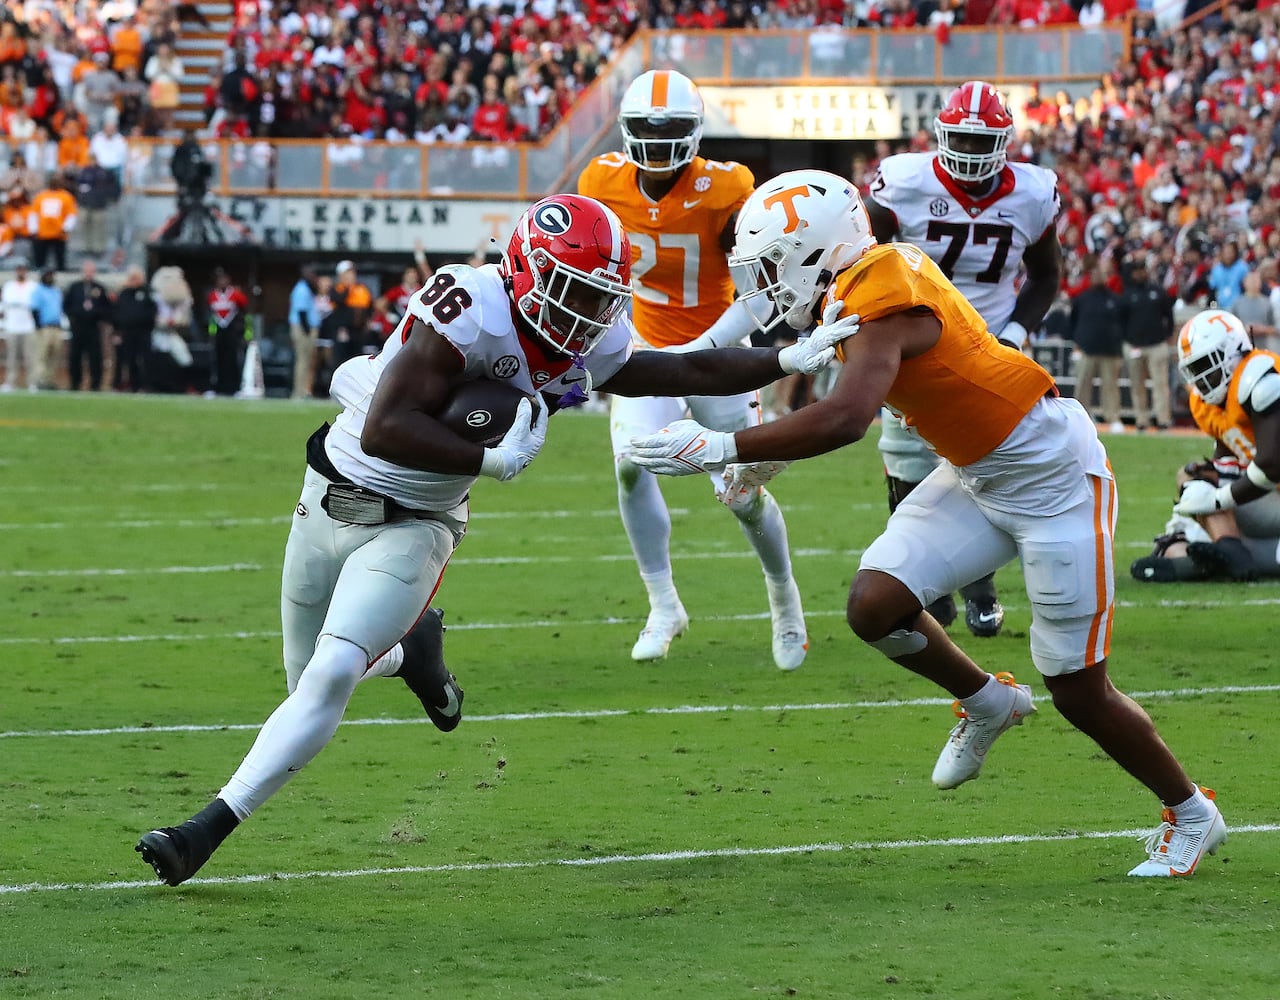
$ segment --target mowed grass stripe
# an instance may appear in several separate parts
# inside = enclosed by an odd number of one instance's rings
[[[122,643],[256,640],[266,638],[281,638],[280,630],[239,630],[223,633],[153,633],[110,635],[42,637],[34,636],[0,636],[0,646],[101,644]],[[645,620],[643,615],[592,619],[540,619],[491,622],[450,623],[448,629],[455,632],[530,629],[595,628],[606,626],[635,624]],[[1235,600],[1201,599],[1140,601],[1118,600],[1115,606],[1123,608],[1214,610],[1248,607],[1272,607],[1280,604],[1280,596]],[[729,623],[767,620],[770,616],[767,611],[727,615],[700,615],[698,621],[714,623]],[[846,614],[844,609],[806,610],[806,619],[842,617]],[[1005,611],[1020,612],[1027,610],[1026,606],[1002,600]]]
[[[463,722],[480,723],[596,719],[632,716],[799,712],[934,707],[952,705],[952,698],[924,697],[923,698],[768,704],[756,706],[740,704],[657,706],[629,709],[591,709],[468,715]],[[29,737],[55,738],[163,733],[233,732],[260,729],[261,723],[206,725],[198,724],[135,726],[65,730],[28,730],[0,732],[0,739]],[[1125,692],[1131,697],[1140,700],[1170,700],[1235,695],[1260,695],[1280,692],[1280,684],[1263,685],[1228,685]],[[408,718],[382,718],[344,719],[339,726],[382,726],[421,725],[430,722],[425,717]]]
[[[915,850],[941,850],[987,846],[1006,846],[1121,839],[1142,839],[1151,831],[1139,829],[1042,834],[1008,834],[948,838],[811,844],[746,848],[711,848],[525,861],[506,861],[303,872],[277,872],[225,877],[193,878],[183,886],[256,884],[265,882],[343,879],[412,875],[502,872],[563,867],[576,868],[631,864],[662,864],[694,860],[772,857],[811,854]],[[154,879],[88,883],[34,883],[0,886],[0,896],[43,892],[63,892],[160,889],[160,885]],[[1251,824],[1229,827],[1230,836],[1280,832],[1280,824]]]

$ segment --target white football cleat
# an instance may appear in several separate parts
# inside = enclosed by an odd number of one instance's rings
[[[1171,808],[1162,810],[1162,823],[1146,839],[1145,848],[1149,858],[1128,872],[1129,876],[1146,877],[1186,877],[1192,875],[1205,854],[1216,854],[1218,847],[1227,840],[1227,830],[1224,819],[1213,800],[1216,796],[1211,789],[1201,789],[1209,803],[1212,813],[1200,820],[1177,819]]]
[[[791,671],[796,669],[804,662],[808,647],[807,629],[803,613],[800,593],[793,578],[780,593],[775,596],[771,587],[770,596],[772,627],[772,653],[776,665],[780,670]]]
[[[660,659],[666,656],[673,639],[684,633],[689,623],[689,618],[683,606],[679,604],[672,608],[656,608],[652,610],[631,652],[632,659],[639,662]]]
[[[996,679],[1009,690],[1008,705],[1004,711],[994,716],[974,717],[969,715],[957,700],[954,705],[955,712],[960,719],[951,732],[934,768],[931,781],[940,789],[952,789],[979,775],[990,747],[1000,735],[1015,725],[1021,725],[1025,718],[1036,711],[1030,687],[1016,683],[1011,673],[1002,672],[995,675]]]

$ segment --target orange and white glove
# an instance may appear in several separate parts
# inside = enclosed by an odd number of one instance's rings
[[[722,470],[738,458],[734,434],[710,430],[690,418],[676,421],[654,434],[632,440],[630,456],[632,462],[656,474],[678,476]]]

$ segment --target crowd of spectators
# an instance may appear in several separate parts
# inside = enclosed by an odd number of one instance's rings
[[[1159,365],[1149,378],[1163,389],[1173,357],[1169,349],[1152,358],[1154,336],[1166,345],[1185,318],[1210,305],[1237,313],[1249,327],[1259,347],[1280,347],[1280,121],[1280,7],[1227,8],[1218,16],[1163,34],[1148,15],[1137,19],[1131,59],[1117,66],[1088,100],[1033,98],[1026,109],[1028,121],[1018,154],[1057,171],[1064,208],[1058,224],[1067,266],[1062,300],[1046,321],[1048,332],[1077,337],[1083,325],[1074,301],[1088,290],[1117,307],[1117,321],[1105,327],[1105,342],[1093,346],[1094,353],[1128,362],[1132,385],[1142,388],[1134,368]],[[1134,400],[1138,423],[1168,424],[1168,408],[1159,398]],[[1113,424],[1113,405],[1103,402],[1104,419]]]
[[[470,0],[431,0],[373,7],[327,0],[244,0],[239,5],[221,78],[210,82],[205,101],[209,132],[219,137],[355,137],[438,142],[534,140],[555,126],[599,69],[638,27],[675,30],[842,27],[933,28],[944,35],[952,25],[1094,24],[1120,19],[1136,7],[1136,0],[779,0],[718,2],[714,0],[575,0]]]
[[[59,271],[67,267],[66,246],[76,225],[83,225],[78,247],[95,260],[120,247],[118,209],[128,157],[127,136],[176,134],[174,117],[182,69],[173,53],[183,19],[203,20],[195,5],[164,0],[43,0],[35,2],[5,4],[0,14],[0,136],[3,168],[0,172],[0,256],[18,239],[31,241],[37,269],[50,262]],[[56,204],[59,210],[46,216],[40,207]]]
[[[1115,66],[1088,98],[1035,92],[1020,113],[1025,124],[1010,154],[1052,168],[1059,175],[1063,209],[1059,224],[1067,268],[1061,302],[1046,320],[1046,332],[1072,336],[1075,298],[1098,286],[1118,301],[1142,288],[1158,289],[1172,317],[1209,303],[1241,311],[1264,347],[1280,343],[1280,139],[1280,9],[1263,0],[1255,6],[1233,6],[1184,28],[1164,31],[1161,3],[1136,12],[1131,58]],[[240,0],[223,67],[208,95],[209,130],[215,135],[338,136],[446,142],[478,137],[499,143],[540,135],[555,124],[578,92],[636,27],[711,28],[1052,22],[1069,20],[1060,2],[1012,0],[766,0],[762,3],[667,0],[643,2],[450,0],[371,6],[318,0]],[[74,196],[75,210],[64,213],[91,244],[105,244],[103,207],[112,203],[127,156],[123,135],[164,132],[165,115],[147,99],[165,88],[131,87],[139,79],[174,81],[183,75],[172,46],[179,26],[175,5],[147,0],[136,7],[126,2],[28,4],[25,22],[9,7],[0,23],[0,132],[23,141],[0,178],[5,203],[0,246],[20,235],[42,190],[61,190]],[[932,138],[925,132],[855,163],[855,181],[867,183],[879,157],[898,148],[928,148]],[[1121,321],[1103,355],[1120,358],[1143,347]],[[1075,20],[1091,24],[1100,0],[1073,0]],[[1101,17],[1123,14],[1134,0],[1105,0]],[[63,232],[51,236],[45,252],[56,268]]]

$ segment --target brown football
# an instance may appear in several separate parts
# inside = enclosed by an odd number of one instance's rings
[[[462,438],[487,447],[498,443],[513,423],[518,405],[528,394],[510,383],[482,379],[462,382],[452,389],[437,419]]]

